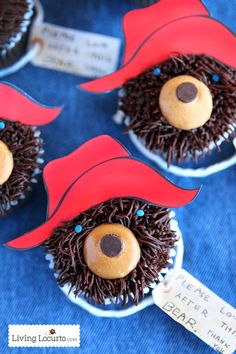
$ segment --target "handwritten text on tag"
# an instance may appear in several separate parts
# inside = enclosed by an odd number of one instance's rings
[[[230,354],[234,352],[236,348],[236,310],[216,295],[185,270],[183,268],[175,278],[170,289],[166,289],[163,283],[160,283],[153,292],[154,302],[159,307],[173,319],[184,326],[188,330],[195,334],[202,340],[217,351],[221,353]]]
[[[32,61],[33,64],[38,66],[61,71],[88,77],[93,78],[104,76],[116,70],[118,62],[120,47],[120,39],[93,33],[76,30],[50,24],[46,23],[42,23],[34,28],[31,38],[33,43],[38,42],[41,48],[36,56]]]

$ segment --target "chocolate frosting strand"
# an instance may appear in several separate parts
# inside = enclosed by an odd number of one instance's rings
[[[35,136],[35,131],[29,126],[24,125],[20,123],[5,121],[0,118],[0,121],[5,123],[5,128],[0,130],[0,138],[7,146],[13,155],[14,163],[14,168],[12,173],[7,182],[0,186],[0,216],[5,215],[9,205],[13,201],[17,200],[31,190],[31,181],[34,171],[39,165],[37,161],[40,154],[40,150],[42,146],[42,140],[38,137]]]
[[[12,43],[17,42],[18,38],[25,33],[31,22],[31,18],[33,14],[33,0],[0,0],[0,49],[2,52],[6,48],[11,48]]]
[[[226,140],[223,133],[228,132],[234,135],[234,129],[230,126],[236,123],[236,70],[206,55],[183,55],[178,57],[174,57],[159,65],[160,71],[160,76],[155,76],[154,67],[147,70],[138,76],[128,81],[123,87],[124,91],[124,95],[121,99],[121,104],[120,108],[130,120],[126,131],[133,131],[137,136],[143,140],[146,147],[153,152],[160,152],[164,154],[168,163],[175,162],[179,163],[189,157],[197,161],[199,151],[202,158],[209,150],[209,143],[214,142],[216,146],[218,141],[221,136]],[[213,99],[213,111],[211,117],[202,127],[188,131],[178,129],[170,125],[162,115],[159,106],[158,101],[161,88],[166,81],[178,75],[190,75],[198,79],[207,85],[211,92]],[[218,74],[221,82],[217,83],[212,81],[212,75]]]
[[[138,304],[139,300],[144,297],[144,288],[154,282],[158,282],[158,277],[162,268],[168,267],[170,258],[169,252],[174,246],[177,239],[175,232],[170,229],[170,223],[169,210],[165,208],[150,205],[138,200],[126,199],[113,199],[96,206],[83,213],[74,219],[57,228],[51,238],[46,241],[43,245],[46,249],[54,258],[54,271],[58,274],[57,281],[60,287],[69,283],[73,289],[75,296],[84,296],[88,302],[93,302],[96,304],[105,304],[105,299],[109,299],[116,298],[117,303],[119,298],[123,294],[123,306],[129,301]],[[94,227],[108,223],[119,223],[129,228],[137,238],[141,249],[141,258],[136,268],[124,278],[120,279],[110,280],[102,279],[91,272],[85,263],[83,257],[83,247],[86,237]],[[82,232],[78,234],[75,231],[75,225],[82,225]],[[144,217],[137,217],[136,212],[141,209],[145,212]]]

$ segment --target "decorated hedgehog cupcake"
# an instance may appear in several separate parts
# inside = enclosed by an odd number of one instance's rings
[[[13,64],[25,53],[29,34],[29,31],[31,27],[35,12],[35,6],[33,0],[2,0],[0,3],[0,68],[4,68],[9,66]]]
[[[104,305],[110,303],[117,303],[121,300],[123,306],[129,303],[133,303],[137,305],[149,290],[155,287],[158,282],[162,281],[169,268],[173,266],[175,254],[174,248],[179,237],[177,223],[172,218],[172,214],[169,207],[180,207],[192,201],[199,190],[184,190],[172,184],[152,169],[140,161],[133,159],[121,145],[109,136],[100,136],[89,141],[71,154],[63,158],[50,162],[45,168],[43,173],[48,195],[48,216],[46,222],[36,229],[6,244],[15,249],[26,249],[40,245],[45,248],[59,286],[73,302],[77,303],[76,299],[83,298],[95,305]]]
[[[51,108],[40,105],[14,87],[7,84],[0,84],[0,216],[4,215],[10,211],[12,207],[18,205],[20,201],[24,200],[31,190],[33,185],[37,182],[37,177],[41,172],[41,167],[44,161],[42,157],[44,152],[43,147],[43,141],[40,136],[40,130],[35,126],[47,124],[55,119],[62,109],[58,108]]]
[[[220,144],[234,135],[236,120],[236,66],[235,35],[222,24],[210,17],[208,12],[200,0],[178,0],[174,2],[170,0],[161,0],[147,8],[128,12],[124,18],[125,51],[123,67],[118,71],[103,78],[81,85],[85,89],[92,92],[102,92],[120,88],[119,94],[120,98],[119,110],[115,116],[116,121],[126,123],[126,130],[137,147],[147,156],[154,161],[160,164],[163,157],[166,161],[165,166],[182,163],[189,160],[195,161],[209,153],[216,147],[220,150]]]

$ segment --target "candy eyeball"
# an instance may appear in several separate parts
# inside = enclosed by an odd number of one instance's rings
[[[215,75],[214,73],[211,77],[211,81],[214,83],[218,83],[222,80],[221,79],[220,75],[219,75],[215,73]]]
[[[1,121],[0,122],[0,130],[1,130],[5,129],[6,125],[5,122]]]

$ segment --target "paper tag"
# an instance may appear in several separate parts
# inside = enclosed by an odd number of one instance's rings
[[[173,319],[184,326],[188,330],[193,333],[218,352],[223,353],[230,354],[234,352],[236,348],[236,310],[220,298],[201,283],[186,271],[182,268],[175,277],[170,289],[166,288],[164,283],[160,283],[153,292],[154,303],[159,307]]]
[[[36,56],[32,61],[34,65],[47,68],[93,78],[104,76],[116,70],[118,62],[120,47],[120,39],[98,34],[71,29],[46,23],[42,23],[34,27],[31,37],[33,43],[37,42],[40,44],[41,48]]]

